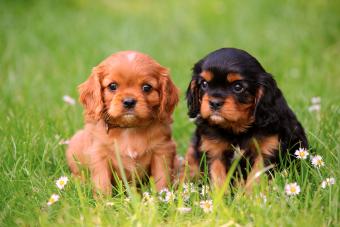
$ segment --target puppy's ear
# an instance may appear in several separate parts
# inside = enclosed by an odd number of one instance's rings
[[[168,69],[162,68],[161,72],[160,83],[161,86],[160,91],[160,99],[159,118],[162,119],[170,119],[175,107],[177,104],[179,100],[179,93],[177,88],[174,84],[170,78]]]
[[[99,79],[100,71],[101,70],[97,67],[93,69],[92,73],[88,79],[88,80],[78,86],[78,90],[80,94],[80,98],[79,99],[83,106],[84,106],[85,112],[85,119],[87,122],[90,121],[98,121],[101,117],[102,112],[103,108],[102,94],[100,82]]]
[[[271,74],[267,73],[262,73],[259,77],[259,87],[256,94],[255,103],[254,115],[257,123],[260,127],[264,127],[279,120],[279,115],[282,114],[282,106],[287,106],[287,105],[283,97],[281,92]]]
[[[200,87],[198,79],[201,72],[202,71],[201,66],[203,62],[203,60],[201,60],[194,65],[192,79],[187,89],[186,94],[187,103],[188,109],[188,113],[189,117],[193,119],[196,118],[200,111],[200,104],[202,96]]]

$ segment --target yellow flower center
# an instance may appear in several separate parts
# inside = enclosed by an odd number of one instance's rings
[[[66,183],[62,180],[60,180],[59,184],[62,185],[64,185]]]
[[[296,192],[296,188],[295,187],[291,187],[291,192],[294,193]]]

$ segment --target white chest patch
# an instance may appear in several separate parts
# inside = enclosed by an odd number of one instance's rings
[[[134,151],[129,147],[127,149],[127,153],[130,158],[132,159],[136,159],[138,156],[138,152]]]

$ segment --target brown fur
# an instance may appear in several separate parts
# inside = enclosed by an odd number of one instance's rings
[[[207,81],[209,82],[210,81],[213,79],[213,73],[212,73],[209,71],[204,71],[200,74],[201,76],[202,77]]]
[[[243,78],[240,74],[236,73],[228,73],[227,77],[227,81],[230,83],[240,80],[244,79]]]
[[[113,180],[113,172],[122,177],[116,154],[119,154],[126,177],[130,181],[137,177],[142,178],[150,174],[154,179],[158,190],[168,186],[170,182],[176,150],[175,144],[172,139],[170,125],[172,121],[171,116],[178,99],[178,91],[170,79],[168,70],[146,55],[131,51],[124,51],[110,56],[97,66],[87,81],[79,86],[80,100],[85,110],[85,128],[74,135],[66,152],[67,159],[70,169],[74,175],[80,176],[79,164],[90,170],[95,189],[105,194],[111,194],[111,184]],[[137,102],[133,110],[126,110],[121,103],[125,98],[134,98]],[[143,93],[142,86],[146,83],[152,86],[152,91]],[[118,85],[115,91],[109,90],[108,85],[114,82]]]
[[[202,118],[207,118],[211,124],[215,124],[220,126],[224,128],[228,128],[232,130],[236,134],[246,131],[254,121],[254,117],[252,116],[252,112],[254,108],[255,103],[249,104],[244,104],[236,102],[233,97],[227,97],[224,101],[224,103],[217,115],[213,113],[209,105],[209,100],[214,99],[205,94],[204,94],[202,98],[202,102],[201,104],[200,111]]]
[[[228,149],[229,149],[229,144],[223,141],[216,140],[207,138],[206,137],[202,137],[202,141],[201,143],[200,150],[207,152],[207,155],[212,158],[215,159],[221,159],[224,151]]]
[[[245,188],[247,192],[251,192],[252,191],[253,183],[259,181],[259,178],[255,175],[264,167],[263,158],[264,157],[269,157],[275,155],[275,153],[279,148],[279,146],[280,142],[279,143],[278,135],[272,135],[274,136],[265,137],[257,140],[258,148],[255,144],[255,141],[252,142],[251,148],[253,153],[257,155],[252,166],[252,168],[248,176],[247,177]]]

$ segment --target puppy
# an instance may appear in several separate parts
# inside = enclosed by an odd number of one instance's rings
[[[80,166],[84,166],[89,169],[95,190],[101,193],[110,195],[115,172],[120,179],[124,173],[128,181],[135,179],[142,179],[149,175],[153,177],[158,190],[168,186],[171,178],[176,150],[175,144],[172,139],[171,126],[172,120],[171,116],[178,101],[178,91],[169,76],[169,71],[147,55],[132,51],[123,51],[112,55],[95,67],[87,81],[79,86],[80,100],[84,107],[85,127],[74,135],[66,152],[67,161],[71,171],[76,176],[80,175]],[[123,171],[120,171],[119,160],[121,160]]]
[[[290,108],[287,103],[271,74],[267,73],[258,61],[245,51],[232,48],[222,48],[209,54],[194,65],[192,79],[186,93],[189,117],[195,119],[196,129],[192,141],[185,158],[190,170],[189,177],[198,177],[202,171],[201,160],[204,153],[206,158],[210,177],[213,184],[220,187],[224,184],[228,170],[236,156],[243,156],[238,167],[241,171],[242,180],[248,175],[245,187],[250,189],[257,172],[265,166],[279,162],[280,157],[284,158],[299,148],[308,148],[308,143],[303,128]],[[251,171],[247,171],[247,164],[252,166]]]

